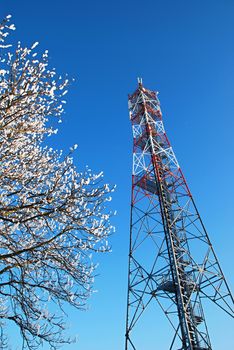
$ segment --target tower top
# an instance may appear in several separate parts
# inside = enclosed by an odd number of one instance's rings
[[[138,87],[141,88],[142,86],[142,78],[138,77],[137,79],[138,83]]]

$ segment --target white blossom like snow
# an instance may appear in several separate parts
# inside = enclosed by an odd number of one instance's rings
[[[44,341],[48,341],[52,348],[65,341],[61,333],[64,327],[62,318],[50,311],[51,302],[61,307],[65,301],[78,308],[83,308],[92,288],[95,265],[90,261],[90,253],[109,250],[107,238],[113,229],[109,221],[110,214],[105,207],[106,202],[111,200],[110,193],[114,190],[102,183],[103,173],[93,175],[88,168],[82,173],[77,171],[73,164],[72,153],[78,146],[74,145],[66,158],[61,153],[45,146],[47,136],[54,135],[58,131],[49,126],[50,119],[55,118],[61,121],[64,99],[69,83],[68,79],[62,79],[48,64],[48,50],[41,55],[34,51],[38,44],[36,41],[30,48],[22,47],[20,41],[15,50],[8,51],[11,45],[7,41],[9,32],[15,29],[14,25],[9,24],[10,16],[7,16],[0,26],[0,45],[2,49],[0,53],[0,220],[0,296],[1,300],[0,317],[13,323],[20,328],[25,349],[34,349]],[[4,325],[1,323],[0,348],[4,349]]]

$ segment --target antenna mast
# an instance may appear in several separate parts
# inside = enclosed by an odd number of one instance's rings
[[[144,332],[144,318],[151,306],[156,303],[163,312],[171,324],[173,333],[167,348],[171,350],[212,350],[201,299],[208,299],[218,306],[225,312],[233,317],[233,299],[201,218],[177,160],[164,129],[159,101],[156,93],[143,87],[142,80],[138,78],[138,88],[129,98],[129,110],[133,133],[133,164],[130,239],[128,283],[128,296],[125,350],[147,350],[144,346],[142,340]],[[152,348],[156,343],[156,339],[152,339]],[[160,324],[156,328],[160,334]],[[155,314],[154,324],[157,320],[157,314]]]

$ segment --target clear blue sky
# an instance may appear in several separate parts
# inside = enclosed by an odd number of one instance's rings
[[[79,333],[79,344],[62,347],[69,350],[123,350],[125,325],[127,274],[127,258],[129,239],[129,224],[132,154],[132,136],[127,107],[127,94],[136,89],[136,76],[141,76],[146,87],[159,91],[166,130],[199,209],[230,285],[233,290],[233,211],[234,191],[233,179],[234,165],[233,161],[234,141],[234,0],[149,0],[87,1],[71,0],[61,1],[1,0],[1,17],[10,13],[17,28],[12,37],[26,45],[39,41],[42,49],[49,49],[52,65],[61,73],[67,73],[76,80],[70,90],[64,121],[58,134],[54,139],[54,145],[65,150],[75,142],[79,145],[74,161],[81,170],[87,163],[94,171],[104,170],[106,182],[118,185],[112,205],[119,212],[115,219],[116,233],[111,239],[113,253],[100,257],[99,275],[96,279],[95,286],[98,291],[89,301],[90,309],[86,312],[69,311],[70,333]],[[214,350],[230,349],[234,347],[229,319],[212,308],[207,316]],[[145,338],[147,350],[164,349],[163,343],[149,344]]]

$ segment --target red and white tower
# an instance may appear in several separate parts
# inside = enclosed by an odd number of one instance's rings
[[[159,101],[156,93],[143,87],[142,80],[138,79],[138,89],[129,98],[129,109],[134,138],[131,213],[127,313],[125,350],[148,350],[144,345],[145,323],[144,318],[150,308],[156,303],[160,307],[154,310],[153,321],[155,328],[150,349],[157,349],[157,333],[161,334],[160,326],[157,322],[157,314],[162,310],[172,327],[173,331],[171,339],[165,340],[165,349],[202,350],[212,349],[202,304],[203,299],[210,300],[224,311],[233,317],[233,299],[199,213],[164,129]]]

